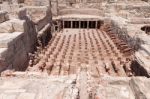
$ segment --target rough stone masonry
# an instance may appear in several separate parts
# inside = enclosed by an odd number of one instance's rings
[[[150,26],[150,4],[149,0],[75,0],[0,0],[0,75],[0,99],[150,99],[150,79],[149,81],[150,73],[150,40],[149,36]]]

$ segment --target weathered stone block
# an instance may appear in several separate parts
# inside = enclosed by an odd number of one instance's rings
[[[25,0],[25,4],[32,6],[30,5],[34,6],[32,5],[37,6],[44,6],[45,4],[45,6],[48,5],[49,5],[49,0],[41,0],[43,1],[39,0]]]
[[[23,20],[14,19],[10,21],[12,24],[14,31],[20,32],[24,32],[24,29],[26,22]]]
[[[150,87],[150,80],[146,78],[142,77],[144,78],[132,78],[130,82],[130,85],[133,91],[134,91],[135,97],[137,99],[149,99],[150,97],[149,91]]]
[[[10,34],[8,33],[0,34],[0,48],[6,48],[11,45],[14,44],[16,39],[22,35],[22,32],[15,32]]]
[[[130,21],[130,23],[135,24],[150,24],[150,18],[131,18]]]
[[[0,24],[0,33],[10,33],[14,32],[14,30],[12,25],[13,24],[8,21]]]

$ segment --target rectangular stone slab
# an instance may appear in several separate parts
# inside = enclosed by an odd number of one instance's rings
[[[6,48],[15,43],[18,38],[20,38],[23,33],[21,32],[13,32],[15,33],[10,33],[12,34],[8,33],[0,34],[0,48]]]

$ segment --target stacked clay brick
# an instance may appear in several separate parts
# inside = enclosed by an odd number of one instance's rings
[[[130,57],[126,57],[122,54],[120,50],[116,45],[108,33],[97,30],[91,29],[81,29],[76,32],[71,34],[66,32],[71,32],[69,31],[64,31],[67,33],[56,33],[49,43],[47,47],[40,52],[38,54],[39,59],[37,63],[38,64],[34,64],[33,68],[36,68],[42,71],[47,71],[49,74],[54,75],[62,75],[75,74],[79,71],[81,67],[86,66],[88,70],[92,70],[92,68],[96,68],[97,75],[100,76],[100,74],[105,74],[113,76],[129,76],[128,69],[124,68],[128,63],[127,59]]]

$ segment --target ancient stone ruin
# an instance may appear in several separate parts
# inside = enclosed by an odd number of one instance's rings
[[[150,73],[150,0],[0,0],[0,75],[0,99],[150,99],[150,79],[149,81]]]

